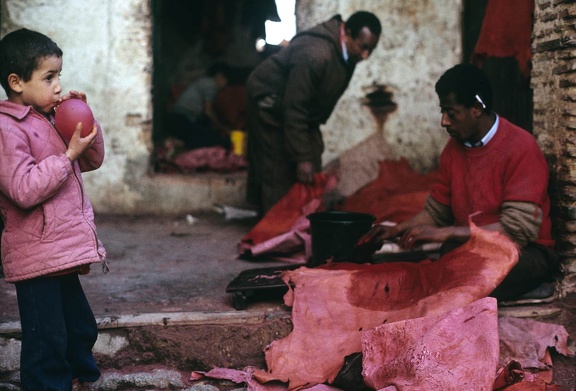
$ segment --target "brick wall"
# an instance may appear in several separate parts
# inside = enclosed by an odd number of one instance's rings
[[[535,0],[535,21],[533,35],[533,56],[532,86],[534,93],[534,132],[550,164],[551,176],[550,190],[553,206],[553,215],[558,252],[562,258],[567,273],[563,285],[566,291],[576,292],[576,0]]]

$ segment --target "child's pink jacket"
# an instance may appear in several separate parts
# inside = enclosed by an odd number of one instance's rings
[[[15,282],[53,273],[86,264],[100,262],[105,259],[106,251],[97,236],[92,207],[84,191],[81,173],[99,168],[104,160],[104,145],[102,131],[98,123],[98,135],[92,147],[77,161],[72,164],[65,155],[67,146],[48,118],[29,107],[0,100],[0,209],[5,225],[2,235],[1,252],[6,282]]]

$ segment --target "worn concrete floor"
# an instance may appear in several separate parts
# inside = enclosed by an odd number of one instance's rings
[[[97,216],[96,221],[99,237],[107,249],[110,272],[104,275],[99,265],[93,265],[90,274],[80,277],[96,318],[113,315],[173,312],[219,312],[234,311],[232,294],[226,293],[226,288],[230,281],[245,269],[286,264],[278,261],[258,262],[238,260],[236,245],[256,221],[252,219],[226,221],[223,215],[207,212],[189,215],[195,220],[191,225],[186,216],[154,217]],[[18,315],[14,287],[10,284],[0,284],[0,319],[5,322],[18,320]],[[253,310],[263,307],[259,301],[249,307]],[[279,307],[281,302],[274,300]]]
[[[179,314],[190,322],[190,314],[196,314],[196,322],[214,322],[215,315],[221,323],[228,319],[231,324],[252,316],[257,318],[267,314],[289,314],[289,310],[281,303],[281,295],[261,296],[249,302],[246,310],[235,310],[233,303],[233,295],[226,292],[226,286],[241,272],[247,269],[283,265],[287,264],[279,261],[256,262],[237,259],[236,245],[257,221],[252,219],[226,221],[222,214],[206,212],[188,216],[150,217],[98,216],[96,220],[99,236],[107,248],[111,271],[104,275],[96,265],[89,275],[82,277],[82,282],[96,317],[102,322],[125,316],[140,316],[139,322],[158,322],[167,321],[161,314]],[[525,308],[518,314],[536,316],[543,320],[564,325],[572,337],[576,338],[576,294],[552,304],[535,309]],[[14,286],[2,282],[0,286],[0,333],[10,333],[17,324],[18,316]],[[560,358],[555,377],[568,389],[576,387],[576,360]]]

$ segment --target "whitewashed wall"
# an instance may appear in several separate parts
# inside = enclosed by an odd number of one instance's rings
[[[86,188],[97,212],[127,214],[187,213],[194,210],[211,208],[214,203],[241,204],[244,198],[244,175],[160,176],[149,174],[149,158],[151,151],[152,95],[152,18],[149,0],[1,0],[0,36],[23,26],[39,31],[54,39],[64,51],[63,85],[65,89],[77,89],[87,92],[89,103],[105,131],[107,154],[103,168],[85,175]],[[377,131],[376,124],[368,109],[360,104],[369,86],[376,83],[394,87],[394,99],[399,107],[385,125],[383,135],[389,147],[390,157],[407,156],[416,169],[427,170],[434,165],[446,138],[439,124],[439,111],[433,85],[443,70],[458,62],[460,55],[460,0],[420,0],[408,2],[401,0],[300,0],[297,9],[300,27],[305,28],[339,13],[346,17],[356,10],[365,9],[376,13],[384,26],[380,43],[370,59],[359,65],[350,87],[339,103],[336,111],[324,128],[327,148],[323,161],[330,162],[342,153],[367,140]]]
[[[75,0],[44,1],[40,0],[2,0],[2,34],[23,27],[44,33],[54,40],[64,52],[62,78],[64,91],[74,89],[86,92],[89,104],[105,131],[107,153],[104,166],[99,170],[84,175],[87,190],[96,208],[108,211],[132,209],[141,197],[130,182],[130,178],[145,175],[150,150],[151,96],[151,71],[152,63],[150,43],[151,18],[147,1],[137,0],[122,1],[106,0],[79,1]]]
[[[335,111],[323,130],[327,147],[324,157],[325,163],[335,159],[345,150],[370,137],[372,133],[378,131],[375,121],[367,108],[361,105],[361,100],[373,83],[391,86],[398,107],[385,124],[383,132],[391,157],[405,156],[415,168],[422,171],[430,170],[437,162],[437,158],[448,137],[440,125],[438,100],[434,92],[434,84],[443,72],[461,60],[461,0],[455,0],[299,0],[297,7],[297,13],[299,17],[299,29],[304,29],[329,18],[335,14],[340,14],[345,19],[357,10],[367,10],[377,15],[381,22],[383,30],[379,44],[369,59],[359,64],[347,91],[340,100]]]

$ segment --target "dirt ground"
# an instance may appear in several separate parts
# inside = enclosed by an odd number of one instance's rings
[[[111,274],[104,276],[93,273],[89,282],[92,292],[99,291],[106,294],[97,295],[95,311],[103,315],[125,311],[155,311],[160,312],[183,311],[233,311],[233,297],[226,292],[226,287],[238,274],[246,269],[285,265],[281,262],[258,262],[237,260],[236,244],[254,224],[254,220],[227,221],[220,215],[208,213],[194,216],[198,221],[191,225],[186,223],[186,215],[160,219],[152,218],[127,219],[104,216],[97,221],[102,238],[107,247],[113,268]],[[263,324],[246,327],[237,325],[216,326],[212,325],[184,326],[160,329],[154,326],[129,330],[133,351],[126,351],[121,359],[108,362],[113,366],[121,365],[125,368],[143,364],[163,363],[175,369],[192,370],[204,370],[213,367],[221,367],[241,369],[249,365],[265,368],[263,348],[270,342],[288,335],[292,327],[289,317],[289,309],[282,305],[281,293],[267,296],[265,292],[248,303],[247,311],[267,311],[278,315]],[[547,316],[533,316],[537,320],[563,325],[571,337],[572,348],[576,352],[576,292],[548,305],[563,310]],[[576,359],[553,353],[554,369],[554,381],[566,390],[576,389]]]
[[[82,283],[97,318],[119,316],[125,314],[191,312],[229,314],[237,313],[233,305],[233,295],[226,292],[227,286],[238,274],[247,269],[286,265],[278,261],[247,261],[237,259],[237,244],[254,224],[255,220],[226,221],[223,216],[215,213],[185,216],[132,218],[115,216],[97,216],[98,233],[108,252],[112,271],[105,275],[95,266],[89,275],[82,278]],[[281,295],[262,295],[249,302],[245,313],[267,313],[266,321],[256,325],[241,325],[233,324],[219,325],[209,324],[189,326],[149,326],[116,330],[131,341],[130,348],[115,358],[98,357],[103,368],[129,370],[139,367],[159,365],[188,373],[192,370],[204,370],[214,366],[240,369],[248,365],[265,368],[263,348],[273,340],[284,337],[292,330],[288,309],[282,304]],[[538,310],[532,314],[533,319],[563,325],[572,338],[571,347],[576,351],[576,292],[543,307],[554,307],[562,310],[546,316],[537,316]],[[553,354],[555,382],[567,390],[576,389],[576,359]],[[18,317],[14,287],[10,284],[0,284],[0,323],[17,321]]]

